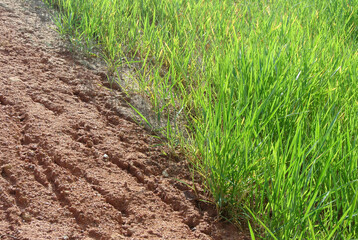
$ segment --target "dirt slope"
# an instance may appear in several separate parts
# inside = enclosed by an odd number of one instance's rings
[[[62,46],[40,1],[0,0],[0,204],[0,239],[243,239],[236,229],[229,225],[215,221],[215,215],[212,208],[198,203],[191,189],[171,178],[190,176],[185,171],[184,161],[166,156],[158,140],[152,137],[141,127],[129,120],[127,106],[119,100],[122,95],[120,91],[110,91],[102,86],[105,82],[104,72],[92,71],[76,63],[71,54]]]

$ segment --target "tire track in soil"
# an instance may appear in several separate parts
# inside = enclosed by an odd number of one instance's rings
[[[8,0],[0,0],[0,111],[0,239],[245,239],[245,236],[232,226],[215,220],[215,212],[212,207],[204,205],[199,208],[194,194],[185,185],[166,177],[162,173],[164,169],[172,176],[190,183],[190,176],[186,171],[184,160],[174,160],[162,154],[159,140],[150,136],[143,128],[130,121],[129,108],[119,100],[124,95],[118,90],[110,91],[100,85],[106,85],[103,71],[91,71],[77,64],[75,59],[64,47],[55,32],[51,30],[48,14],[39,0],[18,1]]]

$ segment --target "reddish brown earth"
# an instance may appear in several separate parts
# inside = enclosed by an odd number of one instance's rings
[[[213,207],[200,203],[191,188],[174,179],[179,178],[190,184],[190,177],[184,161],[167,152],[160,140],[152,136],[141,127],[131,121],[129,115],[130,109],[120,100],[123,94],[118,90],[109,90],[103,86],[106,82],[105,74],[97,70],[90,70],[76,63],[74,56],[63,47],[52,27],[45,9],[39,0],[0,0],[0,205],[0,239],[181,239],[246,239],[231,225],[218,221]]]

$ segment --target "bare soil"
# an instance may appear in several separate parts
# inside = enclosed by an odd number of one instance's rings
[[[184,160],[174,154],[166,154],[167,150],[159,139],[150,135],[145,129],[132,121],[130,109],[121,99],[126,97],[117,89],[108,90],[105,73],[99,69],[89,69],[78,63],[75,56],[69,52],[55,31],[47,10],[40,0],[0,0],[0,239],[185,239],[248,239],[233,226],[218,220],[214,207],[200,202],[191,188],[175,179],[179,179],[191,185],[191,177]]]

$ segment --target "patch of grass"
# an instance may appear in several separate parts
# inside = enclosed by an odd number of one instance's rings
[[[120,64],[137,61],[137,76],[142,90],[151,98],[159,117],[164,117],[168,113],[186,115],[189,137],[185,138],[172,130],[175,124],[169,120],[166,134],[170,139],[178,138],[196,170],[202,176],[204,185],[215,201],[219,211],[232,221],[239,223],[244,219],[250,221],[250,233],[264,238],[291,239],[352,239],[358,235],[358,155],[357,146],[358,124],[358,50],[357,28],[358,0],[315,1],[303,0],[299,2],[291,0],[262,1],[220,0],[172,0],[168,1],[152,0],[47,0],[47,2],[61,10],[63,14],[58,24],[61,32],[90,45],[95,41],[103,51],[103,57],[115,72]]]

